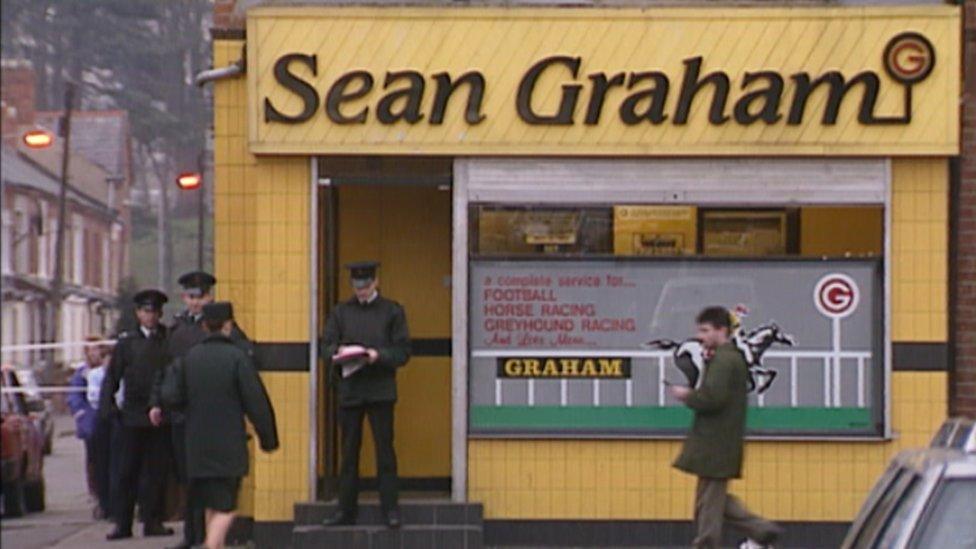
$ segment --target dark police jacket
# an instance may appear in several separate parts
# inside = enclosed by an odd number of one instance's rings
[[[202,314],[195,319],[187,310],[175,315],[174,321],[169,330],[168,341],[168,349],[172,359],[183,359],[192,348],[206,339],[207,335],[202,323]],[[235,323],[231,334],[231,338],[237,346],[243,350],[255,363],[255,367],[259,369],[254,354],[254,346],[247,336]],[[165,369],[160,371],[156,378],[150,398],[150,407],[162,406],[161,392],[164,376],[170,375]],[[164,406],[170,421],[174,423],[182,423],[184,418],[181,409],[171,406]]]
[[[338,383],[339,406],[358,406],[370,403],[395,402],[397,398],[396,381],[396,370],[408,361],[410,354],[409,334],[404,309],[399,303],[378,295],[372,302],[361,304],[355,297],[336,306],[330,314],[319,347],[320,356],[329,361],[341,345],[357,344],[377,350],[379,356],[375,363],[368,364],[348,378],[341,378],[341,367],[332,367],[332,379]]]
[[[108,418],[118,411],[114,396],[119,387],[120,382],[124,382],[123,403],[121,414],[123,424],[128,426],[151,427],[148,415],[154,382],[171,359],[168,346],[166,325],[159,324],[151,337],[146,337],[141,328],[120,333],[101,389],[99,411],[102,417]]]
[[[258,436],[262,450],[269,451],[276,449],[279,445],[274,412],[264,386],[250,357],[230,338],[220,333],[207,335],[204,341],[193,347],[180,361],[180,383],[166,383],[161,395],[164,403],[181,403],[185,418],[187,469],[189,478],[222,477],[242,477],[248,473],[247,435],[244,421],[245,417],[251,422]]]
[[[694,420],[681,453],[673,465],[677,468],[700,477],[723,479],[740,477],[743,458],[743,442],[746,418],[748,367],[741,353],[730,343],[717,348],[714,355],[707,363],[703,380],[699,388],[691,392],[685,404],[694,411]]]

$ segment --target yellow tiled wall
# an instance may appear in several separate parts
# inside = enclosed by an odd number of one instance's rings
[[[303,157],[256,157],[248,153],[246,135],[246,88],[244,78],[219,81],[214,86],[215,189],[214,200],[215,275],[220,282],[217,287],[219,298],[233,301],[238,323],[256,343],[308,342],[309,282],[308,270],[309,252],[308,228],[309,160]],[[258,520],[291,520],[293,502],[307,500],[308,413],[307,372],[261,372],[276,411],[281,448],[273,454],[264,454],[251,443],[252,460],[251,473],[242,483],[241,512]],[[214,43],[214,65],[223,66],[240,59],[242,41],[222,41]]]
[[[469,445],[469,499],[484,502],[487,519],[599,519],[686,520],[691,518],[694,479],[670,467],[680,448],[680,441],[492,440],[470,440]],[[780,520],[807,521],[850,521],[869,490],[893,454],[903,448],[924,446],[946,415],[946,374],[942,372],[896,372],[893,377],[893,419],[896,438],[890,442],[748,442],[742,481],[733,482],[732,489],[758,513]]]
[[[948,161],[944,158],[906,158],[892,160],[892,337],[893,341],[944,342],[947,338],[947,305],[948,187]]]

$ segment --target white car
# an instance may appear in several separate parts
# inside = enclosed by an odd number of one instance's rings
[[[853,523],[842,545],[842,549],[931,549],[976,549],[976,423],[967,419],[953,419],[946,422],[934,438],[929,448],[902,451],[892,461],[887,470],[875,485]]]

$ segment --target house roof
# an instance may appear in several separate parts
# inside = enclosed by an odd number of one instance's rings
[[[50,171],[42,164],[11,147],[4,145],[0,150],[0,179],[3,185],[12,185],[34,189],[52,196],[58,196],[60,191],[60,180],[54,177]],[[68,189],[68,198],[79,203],[102,211],[107,214],[111,211],[105,202],[82,192],[75,188],[72,182]],[[55,158],[60,159],[60,153]],[[36,154],[38,150],[30,152]]]
[[[105,111],[72,111],[71,151],[80,154],[102,168],[113,178],[129,179],[129,131],[128,112],[119,110],[109,110]],[[57,132],[63,111],[45,111],[36,113],[35,117],[36,124]]]

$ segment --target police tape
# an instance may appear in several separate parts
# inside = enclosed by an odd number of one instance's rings
[[[114,345],[117,340],[113,339],[104,339],[106,340],[65,342],[55,343],[41,343],[10,345],[4,345],[0,348],[0,352],[4,353],[26,351],[49,350],[56,349],[97,346],[110,345]]]
[[[64,387],[66,386],[56,387],[50,387],[27,388],[21,387],[4,387],[0,388],[0,394],[30,394],[32,395],[40,393],[56,394],[57,393],[66,393],[85,392],[88,390],[83,387]]]

